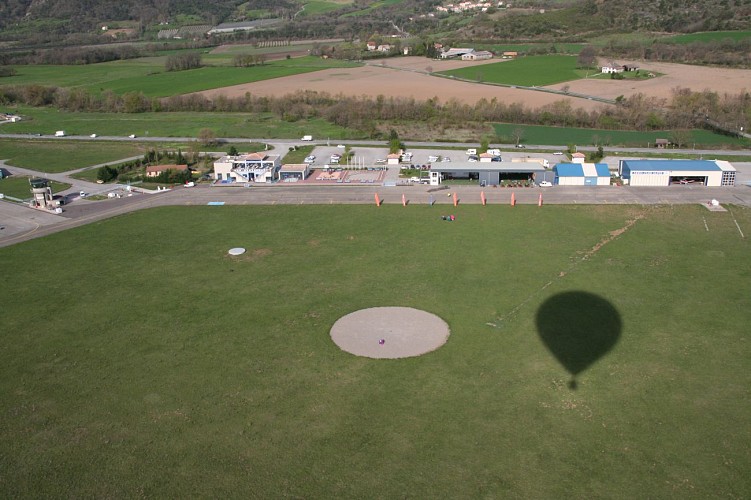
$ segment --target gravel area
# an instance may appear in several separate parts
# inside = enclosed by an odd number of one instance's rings
[[[417,309],[405,307],[376,307],[353,312],[340,318],[332,327],[330,334],[335,344],[345,351],[358,356],[380,359],[393,359],[418,356],[435,350],[443,345],[448,339],[450,332],[448,324],[436,315]]]

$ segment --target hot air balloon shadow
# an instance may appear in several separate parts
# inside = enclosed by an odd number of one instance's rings
[[[596,295],[580,291],[569,291],[552,296],[543,303],[537,312],[536,324],[540,338],[551,353],[561,363],[571,376],[569,386],[572,390],[577,388],[576,377],[610,351],[618,341],[621,335],[622,325],[620,314],[610,302]]]

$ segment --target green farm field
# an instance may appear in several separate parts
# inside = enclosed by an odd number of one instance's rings
[[[0,298],[0,413],[0,493],[7,498],[157,497],[456,498],[622,498],[751,497],[751,376],[749,239],[740,237],[737,225],[751,235],[751,209],[731,206],[729,212],[710,212],[700,206],[435,206],[349,206],[170,207],[138,212],[0,249],[4,270]],[[410,306],[439,315],[452,329],[447,344],[426,356],[395,360],[364,359],[340,351],[328,337],[338,318],[365,307]],[[246,255],[230,259],[228,248],[246,246]],[[454,223],[438,217],[455,213]]]
[[[327,1],[325,0],[314,0],[312,1],[307,1],[303,3],[303,10],[299,12],[298,16],[303,17],[312,16],[326,13],[341,9],[352,5],[354,3],[350,0]]]
[[[361,137],[357,131],[340,127],[320,119],[296,122],[286,122],[271,114],[235,113],[195,113],[185,112],[133,113],[106,113],[66,112],[48,108],[17,107],[17,111],[27,118],[19,122],[3,125],[3,132],[8,133],[33,133],[52,134],[57,130],[65,130],[68,135],[89,135],[94,132],[101,136],[126,136],[134,134],[140,137],[197,137],[201,129],[208,128],[215,132],[217,137],[261,137],[270,139],[281,138],[298,138],[306,134],[313,134],[318,137],[355,138]]]
[[[586,71],[576,69],[577,56],[555,55],[544,55],[523,57],[513,60],[440,72],[440,74],[475,81],[510,85],[529,86],[544,86],[585,77]]]
[[[130,92],[141,92],[148,97],[163,97],[201,91],[233,85],[258,81],[340,67],[353,67],[357,64],[330,59],[324,60],[313,57],[305,57],[272,61],[262,65],[245,68],[231,66],[231,56],[212,58],[214,62],[221,62],[223,65],[207,66],[192,70],[169,72],[164,71],[164,57],[145,58],[88,65],[72,66],[61,66],[39,65],[16,66],[17,75],[3,79],[3,84],[30,84],[53,85],[64,87],[78,87],[95,92],[109,90],[119,94]]]
[[[652,131],[648,132],[556,127],[495,123],[493,126],[496,136],[506,138],[506,143],[512,140],[514,130],[521,128],[524,132],[521,143],[533,144],[566,145],[571,144],[583,146],[592,145],[596,142],[605,146],[642,147],[654,147],[656,138],[670,138],[670,131]],[[691,130],[692,142],[683,148],[696,148],[721,146],[726,147],[746,147],[750,144],[747,139],[731,137],[699,129]]]
[[[676,43],[712,42],[727,40],[739,41],[751,38],[751,31],[717,31],[715,32],[708,32],[685,34],[667,37],[658,39],[661,41],[668,41]]]

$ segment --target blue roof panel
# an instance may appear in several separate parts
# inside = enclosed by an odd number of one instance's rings
[[[560,177],[584,177],[584,172],[581,164],[569,163],[560,163],[555,165],[553,169],[556,175]]]
[[[599,177],[610,177],[610,173],[608,165],[603,163],[596,163],[595,166],[598,178]]]

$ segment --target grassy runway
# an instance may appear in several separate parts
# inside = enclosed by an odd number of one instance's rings
[[[751,235],[751,210],[740,207],[718,214],[697,206],[661,207],[597,206],[460,206],[455,208],[418,206],[280,206],[170,207],[134,213],[1,249],[4,272],[0,296],[0,493],[5,497],[147,497],[468,498],[655,497],[750,497],[751,456],[751,345],[748,338],[751,272],[749,243],[736,226]],[[370,360],[343,353],[329,339],[329,328],[339,317],[361,308],[391,305],[410,306],[438,314],[452,331],[447,344],[427,356],[398,360]],[[236,260],[226,255],[228,248],[244,246],[249,252]],[[439,219],[445,212],[457,215],[453,223]],[[578,389],[569,389],[572,372],[576,375]]]

